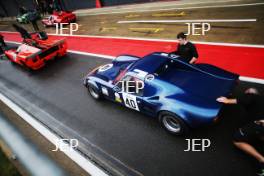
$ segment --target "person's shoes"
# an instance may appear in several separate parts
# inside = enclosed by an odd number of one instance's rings
[[[257,172],[257,176],[264,176],[264,169],[259,172]]]
[[[259,163],[258,165],[257,174],[256,172],[257,176],[264,176],[264,163]]]
[[[0,60],[7,60],[7,58],[5,54],[1,54],[3,55],[0,55]]]

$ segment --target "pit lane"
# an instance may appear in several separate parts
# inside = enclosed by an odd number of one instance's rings
[[[195,130],[187,138],[207,138],[211,140],[212,145],[206,152],[183,152],[188,147],[184,137],[177,137],[167,134],[160,126],[157,121],[134,111],[130,110],[108,101],[96,102],[89,96],[87,91],[82,84],[82,78],[93,68],[102,64],[110,62],[109,59],[100,58],[68,53],[67,57],[56,60],[46,66],[45,68],[35,72],[29,72],[21,67],[12,65],[9,61],[0,61],[0,91],[28,111],[49,128],[63,137],[72,138],[77,138],[80,143],[80,150],[102,167],[107,167],[109,172],[114,175],[118,174],[131,175],[176,175],[180,176],[185,175],[239,175],[246,176],[254,174],[254,166],[247,156],[236,150],[232,145],[232,136],[234,131],[241,125],[243,117],[243,111],[237,106],[224,107],[221,118],[217,125]],[[253,86],[260,87],[263,94],[263,86],[251,84],[243,82],[234,91],[234,95],[239,95],[246,87]]]

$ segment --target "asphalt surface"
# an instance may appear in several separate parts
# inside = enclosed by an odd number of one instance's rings
[[[179,32],[183,31],[187,32],[188,28],[185,22],[179,23],[137,23],[119,24],[118,21],[157,20],[189,20],[212,19],[256,19],[256,22],[228,22],[218,23],[210,22],[211,30],[205,33],[205,35],[190,35],[189,40],[194,41],[236,43],[245,44],[255,44],[264,45],[264,38],[258,36],[263,36],[264,20],[264,7],[263,0],[218,0],[208,2],[207,0],[198,0],[192,1],[188,0],[186,1],[179,1],[171,2],[138,4],[131,6],[122,6],[92,9],[84,9],[76,11],[77,16],[77,22],[79,25],[78,31],[74,31],[73,34],[84,35],[114,36],[127,37],[154,38],[170,39],[174,40]],[[15,21],[0,21],[0,31],[15,31],[11,24]],[[39,20],[39,28],[49,33],[56,33],[56,29],[51,27],[45,29]],[[23,24],[21,25],[29,31],[33,31],[33,28],[31,24]],[[65,35],[71,32],[67,29],[62,31]],[[202,33],[199,29],[195,32]],[[197,25],[196,27],[201,27],[201,25]],[[152,10],[150,11],[143,11],[145,10]],[[185,15],[178,15],[182,13]]]
[[[91,57],[69,53],[66,57],[57,60],[50,63],[40,71],[30,72],[5,60],[0,61],[0,91],[33,115],[40,121],[58,134],[65,138],[77,138],[80,143],[79,150],[95,162],[103,167],[108,167],[108,172],[114,175],[118,174],[131,175],[144,175],[159,176],[163,175],[178,176],[193,176],[212,175],[216,176],[231,175],[250,176],[254,175],[254,162],[247,156],[233,147],[232,142],[232,135],[237,128],[242,125],[243,111],[239,106],[224,106],[220,120],[216,125],[194,130],[188,137],[177,137],[167,134],[160,126],[157,120],[150,118],[132,110],[122,107],[117,104],[108,101],[96,102],[89,96],[87,90],[82,84],[82,77],[96,66],[110,62],[110,60],[96,57]],[[212,144],[210,148],[203,152],[183,152],[187,147],[186,138],[206,138],[210,139]],[[264,86],[245,83],[240,83],[234,91],[234,95],[239,95],[246,87],[255,86],[259,87],[263,93]]]

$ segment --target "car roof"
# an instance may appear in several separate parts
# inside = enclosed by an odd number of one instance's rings
[[[137,70],[135,69],[144,71],[148,73],[153,73],[165,63],[171,59],[158,53],[154,53],[149,55],[148,55],[137,61],[133,65],[129,70],[130,71]]]

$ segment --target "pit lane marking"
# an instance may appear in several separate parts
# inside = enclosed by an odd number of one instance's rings
[[[38,131],[53,144],[56,146],[58,140],[62,139],[54,133],[49,129],[43,125],[36,119],[31,115],[21,106],[20,106],[8,97],[6,96],[0,91],[0,100],[10,108],[29,124]],[[67,156],[75,162],[81,167],[88,173],[93,176],[108,176],[108,174],[106,173],[92,162],[88,159],[85,158],[82,154],[75,150],[70,150],[70,146],[64,146],[69,148],[65,151],[63,151]],[[143,174],[129,166],[124,163],[98,146],[94,144],[88,139],[79,134],[78,132],[67,126],[63,123],[59,121],[47,112],[41,109],[37,106],[35,104],[31,104],[32,108],[37,108],[39,112],[40,111],[45,114],[46,117],[51,119],[55,121],[61,126],[72,132],[73,134],[86,142],[90,145],[96,148],[119,164],[133,172],[137,175],[139,176],[143,176]],[[4,90],[7,89],[0,81],[0,85]],[[10,92],[14,95],[12,97],[20,96],[12,92]],[[27,101],[25,98],[23,101]]]
[[[57,142],[60,138],[53,133],[47,128],[35,119],[15,103],[11,100],[1,93],[0,94],[0,100],[3,102],[10,108],[35,129],[53,144],[56,145],[56,140]],[[92,175],[97,176],[106,176],[108,175],[96,166],[90,161],[83,157],[81,154],[74,150],[66,150],[68,151],[63,151],[64,153],[81,167],[87,172]],[[70,146],[66,146],[64,147],[68,147]]]
[[[175,40],[169,39],[162,39],[148,38],[130,37],[111,36],[107,36],[89,35],[72,35],[64,34],[59,36],[64,36],[66,37],[68,36],[75,37],[79,37],[94,38],[111,39],[126,39],[131,40],[148,41],[167,42],[179,43]],[[198,44],[213,45],[225,46],[242,47],[249,47],[260,48],[264,48],[264,45],[252,44],[248,44],[232,43],[214,42],[213,42],[194,41],[192,42]],[[0,33],[8,33],[13,34],[17,33],[18,35],[18,32],[6,31],[0,31]],[[9,41],[6,42],[17,44],[22,44],[18,42]],[[48,33],[48,35],[58,36],[59,35],[57,35],[53,33]],[[107,56],[106,54],[105,56]]]
[[[196,19],[194,20],[138,20],[132,21],[134,20],[128,21],[120,21],[116,22],[119,24],[136,23],[187,23],[204,22],[221,23],[226,22],[224,23],[229,22],[255,22],[258,20],[256,19]]]

